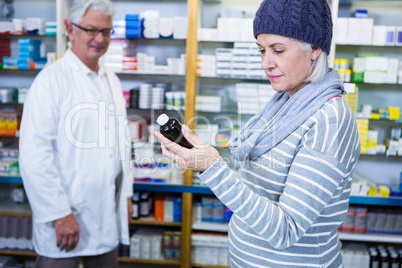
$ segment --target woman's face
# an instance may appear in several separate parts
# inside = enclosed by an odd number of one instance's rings
[[[257,37],[257,44],[260,50],[262,61],[262,67],[270,81],[275,91],[288,92],[291,96],[309,83],[307,82],[303,82],[308,76],[312,65],[319,55],[321,51],[319,48],[313,49],[303,50],[295,39],[273,34],[259,34]]]

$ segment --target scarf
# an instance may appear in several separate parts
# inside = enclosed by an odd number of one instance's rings
[[[331,98],[341,94],[345,94],[343,83],[340,79],[338,71],[330,69],[321,81],[314,83],[310,83],[306,86],[298,91],[290,98],[288,92],[277,92],[261,111],[251,118],[242,129],[237,137],[232,138],[229,143],[232,155],[235,160],[243,161],[248,158],[251,159],[256,159],[274,147],[296,130],[313,115]]]

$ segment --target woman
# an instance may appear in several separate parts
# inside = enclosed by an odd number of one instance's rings
[[[266,0],[260,5],[254,21],[254,32],[261,54],[262,66],[274,89],[278,91],[262,110],[251,119],[237,137],[230,141],[231,154],[241,165],[238,171],[231,170],[220,157],[218,151],[198,139],[187,127],[183,126],[184,135],[195,147],[190,150],[171,142],[160,134],[156,134],[162,144],[163,154],[175,160],[183,167],[202,171],[199,177],[234,214],[229,225],[229,247],[232,267],[342,267],[341,245],[336,231],[347,214],[352,172],[359,156],[360,147],[357,129],[353,113],[340,95],[345,93],[342,83],[337,72],[326,67],[332,36],[332,23],[330,9],[325,0]]]

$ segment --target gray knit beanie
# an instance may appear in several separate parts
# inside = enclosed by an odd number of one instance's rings
[[[332,26],[331,10],[326,0],[264,0],[257,11],[255,16],[253,29],[255,39],[259,33],[266,33],[280,35],[300,40],[317,46],[328,54],[330,51],[332,35],[333,31]]]

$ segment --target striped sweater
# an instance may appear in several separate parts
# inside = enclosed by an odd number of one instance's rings
[[[358,159],[360,151],[360,144],[354,115],[343,98],[334,98],[329,101],[293,133],[269,151],[257,159],[242,162],[237,171],[230,169],[222,158],[198,177],[211,188],[217,197],[234,212],[229,224],[229,249],[232,267],[273,267],[277,268],[302,267],[342,267],[341,246],[337,232],[347,213],[349,201],[352,172]]]

